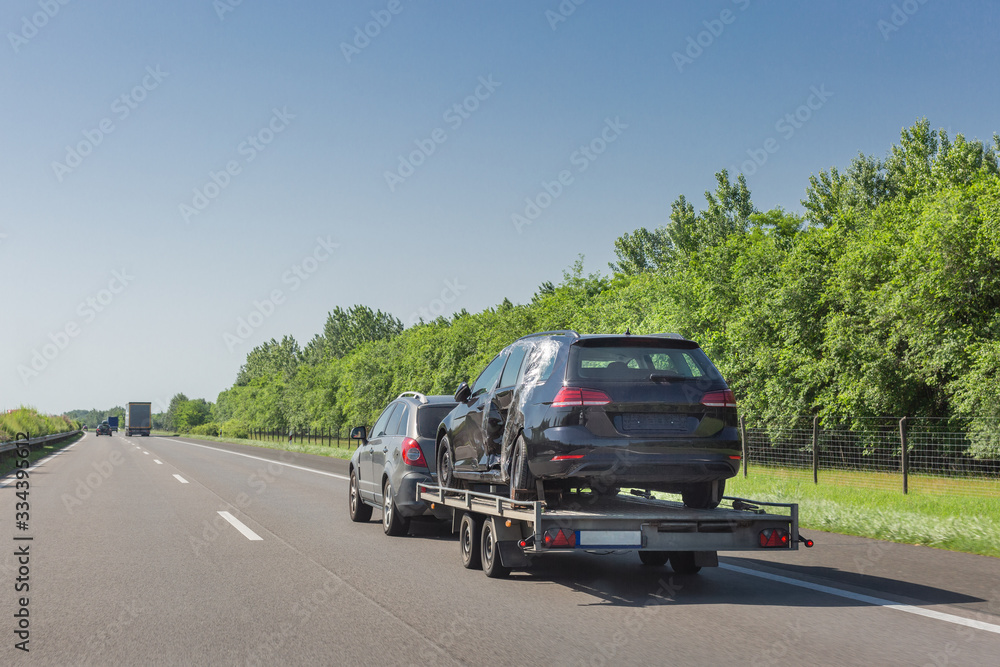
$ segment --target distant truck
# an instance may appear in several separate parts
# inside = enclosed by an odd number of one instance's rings
[[[151,427],[151,402],[131,402],[126,404],[125,413],[125,424],[126,436],[131,436],[134,434],[145,436],[149,436]]]
[[[119,418],[116,416],[108,416],[106,420],[110,427],[112,432],[115,432],[119,430]]]

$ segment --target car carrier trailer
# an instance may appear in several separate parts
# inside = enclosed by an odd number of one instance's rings
[[[442,506],[452,509],[452,529],[458,531],[463,565],[468,569],[483,569],[488,578],[506,577],[513,568],[527,567],[533,558],[544,554],[584,550],[635,550],[644,564],[654,566],[669,564],[678,574],[695,574],[703,567],[718,566],[718,551],[796,550],[800,541],[810,548],[813,542],[799,535],[797,504],[760,502],[726,496],[727,504],[714,509],[691,509],[678,502],[657,499],[639,492],[609,496],[593,494],[567,494],[554,508],[543,501],[513,500],[500,493],[507,487],[492,487],[489,493],[421,484],[417,489],[417,499],[425,501],[435,508]]]

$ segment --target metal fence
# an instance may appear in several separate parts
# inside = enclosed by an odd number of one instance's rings
[[[287,428],[270,430],[260,429],[249,429],[249,438],[271,442],[290,442],[347,448],[357,446],[357,441],[350,440],[350,427],[325,427],[324,428],[292,429]]]
[[[1000,459],[975,457],[970,452],[976,439],[995,439],[1000,433],[1000,422],[983,425],[982,419],[973,427],[960,428],[954,421],[928,418],[904,418],[854,419],[849,424],[823,423],[818,417],[799,417],[779,423],[769,423],[741,418],[743,446],[744,477],[751,467],[767,466],[773,472],[797,479],[808,479],[816,483],[837,483],[876,488],[926,492],[949,493],[959,490],[965,495],[1000,496]]]

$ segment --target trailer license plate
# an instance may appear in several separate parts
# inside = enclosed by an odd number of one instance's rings
[[[577,540],[578,547],[595,548],[638,548],[642,546],[642,531],[578,531]]]

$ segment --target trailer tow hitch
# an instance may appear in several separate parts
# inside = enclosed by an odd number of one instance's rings
[[[814,541],[806,538],[800,534],[798,537],[798,541],[804,544],[808,548],[814,547]]]

